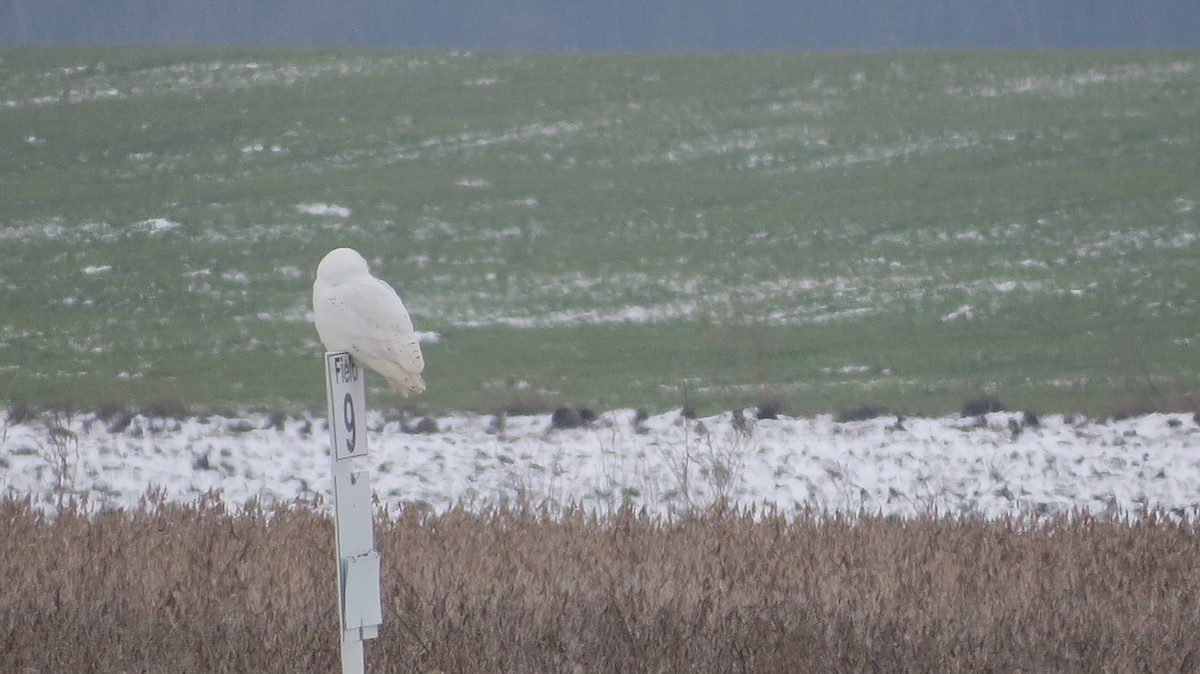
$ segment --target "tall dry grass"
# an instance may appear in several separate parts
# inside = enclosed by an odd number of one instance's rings
[[[1086,515],[1036,520],[926,517],[910,519],[717,511],[668,523],[626,511],[603,519],[577,511],[554,520],[531,512],[499,511],[483,516],[460,510],[438,515],[409,510],[380,516],[376,541],[384,559],[384,623],[380,638],[367,644],[369,670],[377,672],[983,672],[1183,672],[1200,670],[1200,539],[1194,522],[1150,513],[1135,519]],[[332,523],[308,506],[232,511],[213,499],[185,507],[154,500],[138,510],[84,515],[74,508],[45,518],[23,501],[1,500],[0,672],[122,671],[336,672]]]

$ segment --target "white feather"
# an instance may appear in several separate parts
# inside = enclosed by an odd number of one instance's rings
[[[313,290],[314,323],[327,351],[346,351],[362,364],[384,376],[391,388],[404,396],[425,391],[425,383],[421,375],[424,368],[424,361],[411,319],[400,297],[391,286],[371,275],[366,260],[351,248],[338,248],[327,254],[319,264]]]

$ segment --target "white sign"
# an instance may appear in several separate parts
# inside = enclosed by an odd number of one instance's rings
[[[326,353],[326,374],[328,386],[329,422],[335,460],[344,460],[367,455],[365,392],[365,373],[347,352]]]

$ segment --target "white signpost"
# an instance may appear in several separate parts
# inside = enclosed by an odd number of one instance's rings
[[[377,638],[382,619],[379,552],[374,549],[372,496],[368,471],[364,468],[356,470],[367,453],[366,430],[365,373],[347,352],[326,352],[325,357],[329,424],[330,428],[335,523],[342,673],[364,674],[365,670],[364,640]]]

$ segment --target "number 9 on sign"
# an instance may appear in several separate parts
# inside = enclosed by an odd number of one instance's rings
[[[355,450],[357,435],[355,421],[355,411],[354,400],[352,394],[348,392],[344,395],[343,404],[343,411],[345,428],[347,435],[344,440],[345,444],[345,452],[348,454],[353,454]]]

